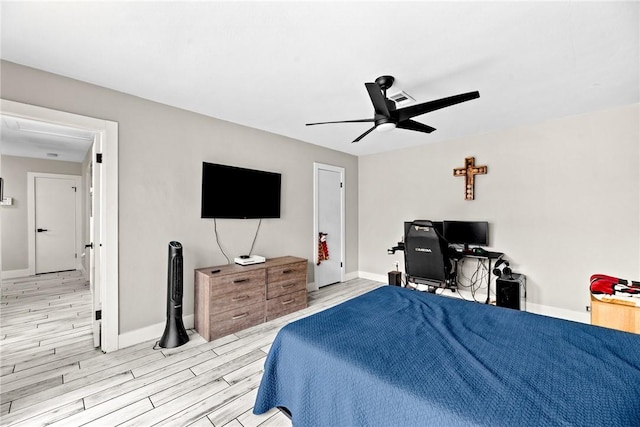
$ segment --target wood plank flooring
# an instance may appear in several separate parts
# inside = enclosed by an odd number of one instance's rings
[[[359,279],[325,287],[309,294],[309,308],[207,343],[194,331],[189,331],[190,341],[179,348],[153,350],[155,340],[107,354],[93,348],[91,325],[91,299],[88,284],[77,271],[2,281],[0,305],[0,426],[81,426],[149,426],[153,425],[250,427],[255,426],[290,426],[291,422],[276,409],[257,417],[252,411],[267,352],[278,330],[289,322],[322,310],[382,285],[377,282]]]

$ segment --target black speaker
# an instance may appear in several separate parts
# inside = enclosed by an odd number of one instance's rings
[[[496,279],[496,304],[497,306],[520,310],[525,310],[526,290],[525,276],[521,274],[511,273],[510,277],[504,277]]]
[[[160,347],[167,348],[179,347],[189,341],[183,322],[182,315],[183,279],[183,267],[182,246],[179,242],[173,241],[169,243],[168,268],[167,299],[167,319],[164,332],[159,342]]]
[[[391,271],[388,273],[389,285],[400,286],[401,286],[402,282],[402,273],[399,271]]]

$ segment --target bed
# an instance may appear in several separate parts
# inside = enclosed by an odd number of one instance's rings
[[[332,308],[288,324],[280,330],[269,352],[254,408],[256,415],[278,406],[290,414],[294,426],[452,426],[599,425],[616,426],[640,425],[640,336],[624,332],[390,286],[383,286]]]

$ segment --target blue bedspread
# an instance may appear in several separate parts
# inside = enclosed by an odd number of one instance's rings
[[[453,425],[516,426],[534,425],[623,426],[640,426],[640,335],[633,334],[389,286],[385,286],[329,309],[285,326],[276,337],[265,364],[265,370],[254,409],[257,415],[277,406],[284,407],[291,412],[294,426],[449,426]]]

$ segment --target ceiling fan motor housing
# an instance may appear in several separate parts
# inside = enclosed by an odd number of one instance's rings
[[[386,95],[386,90],[392,86],[395,80],[393,76],[385,75],[386,76],[381,76],[376,79],[375,81],[385,93],[385,97]]]

